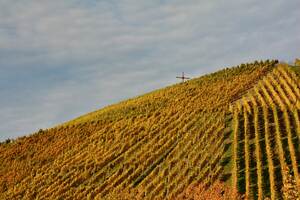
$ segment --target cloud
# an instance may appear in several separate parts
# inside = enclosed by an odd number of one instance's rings
[[[233,0],[229,1],[161,0],[146,1],[130,0],[119,1],[115,0],[60,1],[33,0],[21,1],[0,0],[0,126],[0,140],[25,134],[43,128],[49,127],[90,111],[176,82],[174,77],[183,71],[195,77],[225,67],[257,59],[274,58],[289,61],[298,56],[300,40],[298,23],[300,16],[298,11],[299,1],[270,0],[264,1],[253,0],[243,1]]]

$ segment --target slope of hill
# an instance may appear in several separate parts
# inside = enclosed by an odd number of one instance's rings
[[[282,198],[281,189],[289,174],[293,175],[296,184],[300,189],[300,180],[299,176],[300,152],[299,146],[300,132],[300,122],[299,118],[300,110],[300,83],[298,77],[290,71],[287,66],[279,66],[270,73],[251,90],[233,107],[234,119],[234,153],[233,182],[234,186],[238,187],[239,191],[245,193],[247,197],[262,199],[268,196],[274,199],[278,199]]]
[[[299,79],[290,68],[274,61],[266,61],[246,64],[230,68],[183,83],[168,87],[91,113],[54,128],[40,131],[32,136],[20,138],[15,141],[0,145],[0,199],[107,199],[113,192],[123,188],[134,188],[140,191],[145,199],[173,199],[192,183],[199,182],[209,186],[217,180],[222,180],[236,188],[250,198],[260,199],[264,197],[281,198],[280,188],[290,172],[299,186],[299,147],[300,131],[299,116],[300,84]]]

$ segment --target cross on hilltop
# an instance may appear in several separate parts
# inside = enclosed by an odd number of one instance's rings
[[[175,78],[182,79],[182,82],[186,81],[184,80],[189,80],[190,78],[189,77],[185,77],[184,72],[182,72],[182,76],[180,77],[176,76],[178,77]]]

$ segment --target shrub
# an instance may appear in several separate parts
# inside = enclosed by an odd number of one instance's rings
[[[185,191],[176,198],[176,200],[226,200],[230,200],[234,199],[239,200],[243,199],[241,195],[237,193],[236,189],[233,189],[221,182],[217,181],[212,186],[208,188],[203,185],[205,184],[193,184],[188,187]]]

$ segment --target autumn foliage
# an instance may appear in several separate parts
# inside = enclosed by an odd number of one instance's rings
[[[217,180],[214,184],[209,187],[208,187],[201,183],[194,183],[189,186],[180,194],[176,197],[172,198],[174,200],[231,200],[235,199],[237,200],[241,200],[243,199],[242,195],[237,193],[237,191],[233,189],[229,186]],[[113,191],[115,192],[109,194],[106,198],[107,199],[124,200],[143,200],[145,197],[143,193],[142,192],[135,189],[124,189],[126,190]],[[161,198],[161,200],[165,199]]]
[[[230,187],[219,181],[216,181],[212,186],[208,187],[200,183],[201,184],[193,184],[188,187],[185,191],[176,198],[176,200],[231,200],[233,199],[240,200],[242,199],[242,195],[238,194],[237,191]]]
[[[229,68],[182,83],[167,87],[99,110],[46,130],[41,130],[33,135],[5,142],[0,144],[0,199],[12,200],[17,199],[114,199],[118,200],[159,199],[239,199],[241,194],[247,199],[281,198],[282,194],[293,195],[300,184],[298,179],[300,159],[299,145],[300,131],[300,91],[299,79],[290,67],[272,59]],[[285,173],[286,166],[290,170],[289,174]]]

